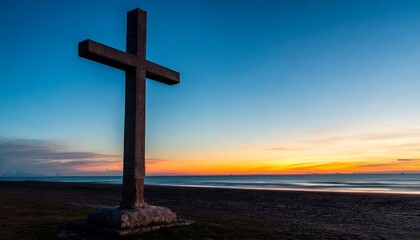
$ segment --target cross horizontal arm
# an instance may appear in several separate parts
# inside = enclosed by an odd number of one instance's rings
[[[136,67],[136,60],[137,62],[136,56],[107,46],[90,40],[86,40],[79,43],[78,48],[78,52],[79,56],[113,67],[123,70],[127,70],[131,68]]]
[[[159,65],[152,62],[146,60],[146,77],[166,84],[171,85],[178,84],[180,81],[180,74],[177,72]]]

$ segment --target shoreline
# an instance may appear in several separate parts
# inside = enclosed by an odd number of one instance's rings
[[[184,185],[162,184],[145,184],[145,186],[156,187],[163,187],[196,188],[220,189],[243,190],[270,191],[299,192],[307,192],[330,193],[347,193],[352,194],[350,193],[368,194],[405,195],[420,195],[420,191],[411,191],[413,192],[405,191],[378,191],[348,190],[339,190],[317,189],[310,189],[288,188],[265,188],[243,187],[232,187],[220,186],[198,185]],[[94,182],[81,182],[47,181],[26,180],[20,181],[4,181],[0,179],[0,182],[31,182],[54,183],[76,183],[95,184],[99,184],[99,185],[103,184],[108,185],[121,186],[121,183]]]
[[[388,191],[371,191],[353,190],[355,191],[347,190],[337,190],[309,189],[287,188],[256,188],[248,187],[250,188],[244,187],[223,187],[219,186],[197,185],[180,185],[160,184],[145,184],[145,186],[158,187],[158,186],[169,187],[176,187],[199,188],[207,188],[211,189],[215,188],[218,189],[247,190],[270,191],[282,191],[289,192],[287,191],[298,192],[309,192],[332,193],[351,193],[374,194],[380,194],[411,195],[420,195],[420,191],[406,192],[400,191],[396,192]],[[98,184],[115,184],[113,183],[95,183]]]
[[[203,189],[208,189],[231,190],[239,190],[252,191],[285,192],[320,193],[332,193],[353,194],[384,195],[420,195],[420,192],[398,192],[376,191],[360,191],[334,190],[312,189],[304,189],[282,188],[272,188],[234,187],[215,186],[203,185],[183,185],[161,184],[145,184],[145,188],[149,187],[153,188],[157,188],[161,187],[164,188],[168,187],[170,188]],[[0,179],[0,183],[4,182],[17,183],[21,182],[34,183],[60,184],[81,184],[96,185],[101,186],[99,185],[115,186],[120,187],[123,185],[120,183],[96,182],[85,182],[77,181],[79,182],[50,181],[23,180],[21,181],[4,181]]]
[[[186,227],[164,230],[157,233],[145,234],[142,238],[149,239],[298,239],[420,239],[420,195],[399,194],[295,191],[230,189],[224,188],[182,187],[157,186],[145,185],[145,201],[151,205],[166,206],[173,210],[182,218],[195,220],[196,224]],[[7,231],[0,232],[0,239],[54,239],[66,228],[67,224],[71,221],[85,218],[88,213],[101,206],[118,206],[121,196],[121,185],[88,183],[43,182],[31,181],[8,182],[0,181],[0,218],[5,220],[1,227]]]
[[[205,188],[239,189],[256,190],[291,191],[318,192],[340,192],[378,194],[401,194],[420,195],[420,174],[408,174],[401,178],[399,174],[366,174],[367,177],[360,179],[354,178],[354,174],[341,174],[327,175],[334,178],[318,175],[306,175],[301,178],[289,178],[295,175],[266,175],[210,176],[147,176],[145,184],[151,186],[163,186]],[[0,177],[0,181],[31,181],[54,182],[78,182],[121,185],[122,176],[88,176],[84,177],[80,176],[67,176],[55,177],[51,176],[49,177]],[[339,176],[337,179],[333,176]]]

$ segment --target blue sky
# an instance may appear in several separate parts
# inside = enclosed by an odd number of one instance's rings
[[[147,153],[153,173],[206,173],[206,169],[234,169],[242,162],[272,161],[266,163],[280,171],[283,163],[323,161],[292,154],[264,153],[260,149],[279,149],[286,145],[298,145],[320,139],[333,139],[351,136],[391,134],[398,136],[403,132],[418,132],[420,95],[420,1],[219,1],[215,0],[189,1],[108,1],[0,0],[0,136],[2,143],[0,150],[0,173],[22,171],[40,173],[89,174],[82,168],[89,163],[120,161],[123,140],[124,72],[78,57],[77,43],[88,38],[121,50],[125,49],[126,12],[138,7],[148,12],[147,59],[181,72],[180,85],[170,86],[151,81],[147,82]],[[419,149],[403,149],[379,154],[376,159],[420,159]],[[41,146],[45,154],[34,159],[22,157],[9,147],[18,145],[27,150],[29,142],[34,150]],[[326,159],[334,155],[332,162],[349,161],[345,148],[339,144],[321,155]],[[399,147],[401,140],[392,137],[386,144],[371,146],[376,149],[385,146]],[[74,166],[82,161],[87,162],[77,168],[57,167],[57,163]],[[216,158],[222,161],[212,166],[199,164]],[[419,138],[411,136],[403,144],[415,145]],[[183,167],[182,162],[195,167],[185,172],[173,166]],[[13,158],[30,163],[26,166],[13,164]],[[105,172],[108,167],[93,169],[95,174]],[[357,161],[375,161],[363,155]],[[86,154],[60,155],[56,152]],[[33,162],[43,162],[42,169]],[[320,153],[307,151],[306,156]],[[351,148],[362,144],[356,141]]]

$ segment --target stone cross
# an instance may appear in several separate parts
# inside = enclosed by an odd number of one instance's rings
[[[122,202],[119,207],[125,209],[142,208],[148,206],[144,201],[145,154],[145,94],[146,78],[152,79],[167,84],[171,85],[179,83],[179,73],[146,60],[146,12],[138,8],[127,13],[127,29],[126,52],[121,51],[90,40],[80,41],[78,50],[79,56],[113,67],[120,69],[125,71],[125,113],[124,136],[123,180]]]

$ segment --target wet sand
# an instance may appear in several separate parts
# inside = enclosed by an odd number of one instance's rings
[[[181,217],[195,220],[196,224],[186,227],[170,229],[144,235],[141,239],[310,239],[420,239],[420,195],[351,193],[251,190],[150,186],[146,186],[145,191],[146,200],[149,204],[169,207]],[[69,235],[62,229],[68,229],[67,222],[83,218],[87,213],[100,206],[110,206],[119,204],[121,189],[119,185],[83,183],[17,182],[0,182],[0,239],[56,239],[59,235],[76,239],[84,239],[83,235]]]

